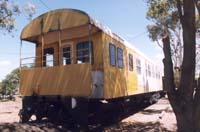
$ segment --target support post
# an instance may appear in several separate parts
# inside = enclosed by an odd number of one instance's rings
[[[41,53],[42,61],[41,67],[43,67],[44,63],[44,36],[43,34],[41,40],[42,38],[42,49]]]
[[[61,31],[59,29],[59,49],[58,53],[59,57],[59,65],[62,65],[63,64],[62,55],[62,51],[61,47],[62,43],[61,38]]]
[[[21,58],[22,54],[22,40],[20,40],[20,47],[19,60],[20,62],[19,66],[20,64],[19,68],[20,66],[20,70],[21,72],[22,60]]]
[[[91,33],[92,28],[91,24],[88,25],[89,35],[89,58],[90,64],[94,63],[91,61],[93,60],[92,57],[92,40],[91,36],[92,38]]]

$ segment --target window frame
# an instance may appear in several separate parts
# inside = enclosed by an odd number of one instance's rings
[[[72,54],[72,49],[71,45],[65,45],[67,46],[63,46],[62,49],[62,65],[68,65],[72,64],[72,59],[73,61]],[[64,50],[66,48],[70,48],[70,50],[65,53]],[[70,57],[68,58],[65,57],[64,54],[68,54],[68,52]],[[67,61],[69,58],[70,63],[67,63]],[[65,59],[65,62],[66,60],[65,64],[63,63]]]
[[[117,47],[117,60],[118,68],[124,69],[122,68],[124,68],[124,64],[123,53],[123,49],[119,47]],[[122,65],[118,65],[121,63],[119,63],[121,60],[122,64],[121,62]],[[120,55],[119,52],[120,51],[121,52],[121,56],[118,55]]]
[[[93,59],[94,61],[93,56],[93,42],[91,41],[80,41],[82,42],[78,42],[76,45],[76,64],[89,63],[91,62],[93,65]],[[81,54],[84,54],[81,56],[79,56],[79,53],[80,49],[78,49],[78,45],[81,44],[88,44],[88,47],[86,51],[85,52],[88,52],[88,54],[84,53],[84,51],[86,49],[83,50]],[[80,63],[78,63],[80,57],[81,59],[82,57],[82,62]],[[90,49],[91,51],[91,61],[90,58]],[[83,61],[83,58],[85,59],[87,59]],[[88,57],[83,57],[86,56]],[[88,61],[86,60],[88,59]]]
[[[138,57],[136,60],[136,70],[139,75],[143,74],[142,73],[141,65],[141,61]],[[139,67],[139,72],[138,70]]]
[[[60,65],[64,65],[63,62],[63,48],[70,47],[71,49],[70,56],[71,54],[71,64],[74,64],[74,57],[75,59],[74,52],[74,46],[72,41],[70,41],[62,43],[61,48],[61,53],[62,51],[61,56],[62,58],[59,57],[60,60],[62,60],[60,63]]]
[[[128,57],[129,59],[129,71],[133,72],[134,68],[134,64],[132,63],[134,63],[133,58],[133,54],[129,53]]]
[[[152,74],[151,70],[151,66],[152,65],[148,64],[148,69],[147,67],[148,71],[148,76],[151,77],[152,75],[150,74]]]
[[[109,43],[109,59],[110,59],[110,65],[114,67],[116,66],[116,63],[117,61],[116,61],[116,46],[113,44],[112,43]],[[111,47],[113,46],[114,52],[113,51],[114,55],[111,55],[113,53],[111,52]],[[112,57],[114,57],[113,59]],[[114,61],[114,63],[112,63]],[[112,60],[114,60],[112,61]]]

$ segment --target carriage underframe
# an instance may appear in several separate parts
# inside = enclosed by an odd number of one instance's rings
[[[154,103],[160,98],[164,96],[165,93],[163,91],[154,92],[146,93],[135,95],[106,100],[102,99],[91,99],[80,97],[75,97],[77,98],[72,97],[50,96],[40,96],[36,95],[23,97],[22,109],[19,114],[20,115],[20,119],[22,123],[26,123],[32,121],[38,121],[47,120],[55,123],[69,125],[73,125],[77,127],[83,126],[87,126],[90,124],[106,123],[112,121],[118,121],[124,118],[123,114],[131,110],[133,111],[140,107],[144,107]],[[32,116],[36,116],[34,120],[32,120]]]

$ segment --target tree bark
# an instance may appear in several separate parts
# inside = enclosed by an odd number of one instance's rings
[[[162,39],[163,43],[163,49],[164,55],[165,57],[163,61],[164,65],[164,85],[165,89],[167,92],[168,98],[176,116],[177,122],[178,132],[194,132],[194,126],[193,119],[190,118],[190,113],[193,113],[192,109],[190,109],[186,108],[189,107],[184,103],[182,103],[183,99],[184,99],[181,94],[179,94],[178,90],[175,89],[174,79],[173,66],[173,65],[171,57],[171,53],[170,40],[168,35],[167,35]],[[190,106],[189,108],[191,108]]]
[[[194,120],[195,124],[193,125],[195,125],[195,129],[196,131],[194,132],[199,132],[200,130],[200,104],[199,106],[200,100],[200,79],[199,77],[197,83],[196,92],[194,98]]]
[[[167,34],[163,39],[163,47],[164,55],[165,57],[163,61],[164,65],[164,85],[166,92],[167,90],[168,97],[173,109],[176,116],[177,122],[178,132],[195,132],[200,131],[198,126],[200,117],[195,117],[195,113],[199,115],[199,110],[195,109],[195,105],[197,105],[199,101],[200,95],[199,97],[197,93],[196,95],[196,102],[195,104],[194,97],[194,92],[195,62],[195,35],[196,31],[195,22],[195,5],[194,0],[183,0],[183,6],[180,0],[177,0],[177,6],[179,13],[183,31],[183,38],[184,46],[183,61],[181,69],[180,87],[177,89],[175,88],[174,79],[173,65],[171,57],[171,50],[169,37]],[[197,121],[196,123],[194,122]]]
[[[179,106],[182,112],[183,113],[176,113],[177,119],[178,131],[182,132],[183,130],[188,131],[188,130],[192,132],[195,131],[194,112],[194,102],[193,97],[194,93],[195,69],[195,61],[196,39],[195,32],[196,34],[195,19],[195,4],[194,0],[183,0],[183,7],[184,13],[182,21],[183,35],[184,48],[183,61],[181,72],[180,90],[179,88],[178,91],[178,98],[180,99],[176,100],[181,102]],[[183,117],[180,116],[184,115],[183,116]]]

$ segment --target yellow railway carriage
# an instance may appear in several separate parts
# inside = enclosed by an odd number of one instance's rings
[[[23,41],[28,41],[35,44],[35,57],[29,58],[21,58],[20,61],[21,70],[20,75],[20,92],[23,97],[23,107],[20,114],[23,122],[28,121],[31,115],[35,114],[38,120],[44,117],[54,118],[64,116],[64,113],[76,113],[77,118],[79,118],[84,114],[77,114],[77,110],[80,113],[88,113],[90,107],[85,108],[91,104],[93,108],[97,106],[93,103],[108,103],[113,100],[128,101],[137,95],[152,95],[153,93],[162,91],[161,69],[143,54],[126,41],[117,35],[111,32],[111,30],[93,19],[86,13],[75,9],[74,9],[60,9],[48,12],[32,20],[23,30],[21,34],[21,47]],[[58,116],[54,113],[63,113]]]

